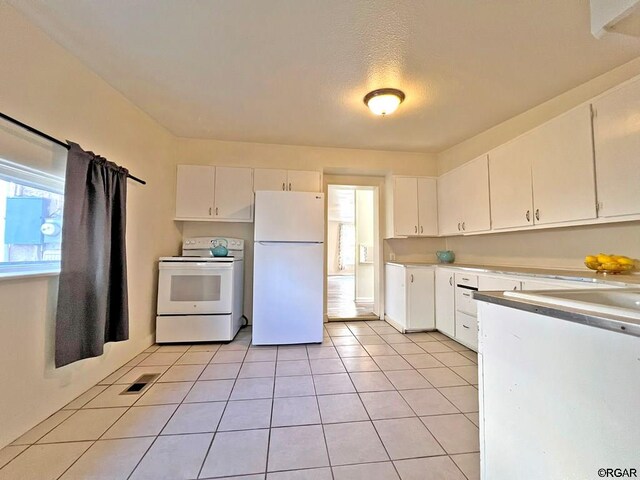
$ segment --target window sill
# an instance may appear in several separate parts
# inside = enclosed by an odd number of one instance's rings
[[[11,280],[33,278],[59,276],[60,272],[58,269],[54,271],[48,271],[26,272],[12,272],[14,273],[6,272],[0,272],[0,282],[6,280]]]

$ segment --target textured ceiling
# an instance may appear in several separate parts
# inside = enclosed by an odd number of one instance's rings
[[[613,34],[599,41],[590,35],[589,0],[135,0],[11,0],[12,4],[117,89],[178,136],[257,142],[426,152],[438,152],[534,106],[631,59],[640,54],[640,40]],[[369,90],[392,86],[406,91],[407,99],[393,116],[386,118],[374,117],[364,106],[361,99]]]

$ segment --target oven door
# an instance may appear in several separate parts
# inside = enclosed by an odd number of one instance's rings
[[[159,273],[157,315],[165,315],[176,314],[185,315],[192,314],[196,315],[209,314],[230,314],[232,309],[233,262],[160,262]]]

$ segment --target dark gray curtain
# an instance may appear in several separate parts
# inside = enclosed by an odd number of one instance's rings
[[[55,365],[59,367],[86,358],[102,355],[104,343],[128,340],[128,300],[125,238],[127,170],[112,163],[101,157],[85,151],[77,144],[71,143],[67,160],[62,235],[62,252],[56,323]]]

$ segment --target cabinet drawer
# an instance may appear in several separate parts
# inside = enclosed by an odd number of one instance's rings
[[[477,304],[473,297],[473,290],[459,287],[456,287],[456,310],[473,316],[477,315]]]
[[[462,273],[455,273],[455,285],[461,285],[478,288],[478,275],[473,275]]]
[[[456,312],[456,324],[455,337],[465,344],[477,350],[478,344],[478,326],[476,317],[460,312]]]

